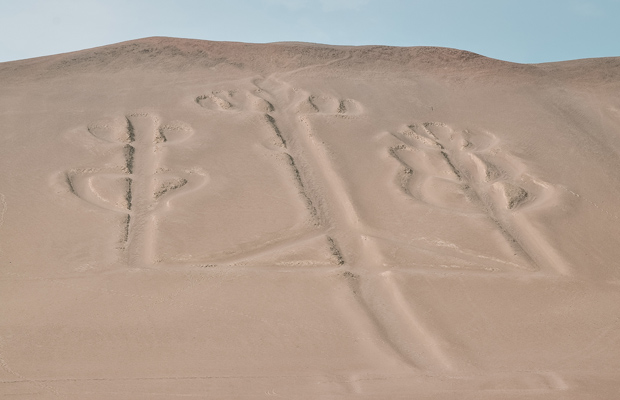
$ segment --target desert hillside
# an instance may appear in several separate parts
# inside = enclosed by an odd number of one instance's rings
[[[432,47],[332,46],[301,43],[245,44],[166,38],[149,38],[76,52],[0,64],[0,393],[8,398],[49,399],[259,398],[322,399],[615,399],[620,393],[620,57],[525,65],[499,61],[465,51]]]

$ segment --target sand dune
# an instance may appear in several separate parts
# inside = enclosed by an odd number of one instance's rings
[[[439,48],[344,47],[300,43],[250,44],[150,38],[88,50],[0,64],[0,160],[0,271],[1,275],[0,392],[7,397],[41,399],[259,398],[486,399],[612,399],[620,396],[620,223],[620,95],[620,57],[534,65],[513,64],[458,50]]]

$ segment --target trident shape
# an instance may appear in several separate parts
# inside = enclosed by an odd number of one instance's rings
[[[515,157],[508,154],[498,147],[498,139],[489,133],[475,133],[468,131],[455,131],[445,124],[437,122],[413,124],[392,135],[402,143],[389,149],[390,155],[401,164],[402,169],[397,180],[405,194],[429,205],[468,214],[487,217],[492,222],[515,253],[520,255],[537,270],[560,275],[572,275],[572,268],[525,217],[517,218],[517,214],[524,208],[544,207],[554,195],[551,185],[527,173],[527,168]]]
[[[155,244],[157,229],[157,210],[169,202],[163,200],[171,194],[197,187],[206,182],[207,174],[199,169],[170,173],[169,169],[161,166],[162,158],[168,148],[186,140],[193,135],[193,130],[184,124],[160,124],[158,118],[145,113],[136,113],[126,116],[124,122],[116,126],[107,124],[91,124],[87,131],[101,143],[116,147],[123,157],[122,165],[112,172],[93,169],[66,171],[66,180],[71,192],[86,201],[102,208],[124,215],[118,248],[122,260],[133,266],[148,265],[158,261],[155,252]]]

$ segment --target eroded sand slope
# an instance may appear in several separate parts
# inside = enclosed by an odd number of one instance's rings
[[[437,48],[341,47],[292,43],[260,45],[151,38],[79,52],[0,64],[0,278],[0,393],[12,398],[52,399],[255,398],[470,398],[611,399],[620,396],[620,72],[620,58],[533,65],[512,64],[461,51]]]

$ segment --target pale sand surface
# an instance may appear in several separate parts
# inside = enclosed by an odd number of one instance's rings
[[[8,399],[142,399],[221,398],[356,399],[620,399],[620,57],[521,66],[445,48],[340,47],[294,43],[259,45],[151,38],[84,51],[0,64],[0,395]]]

